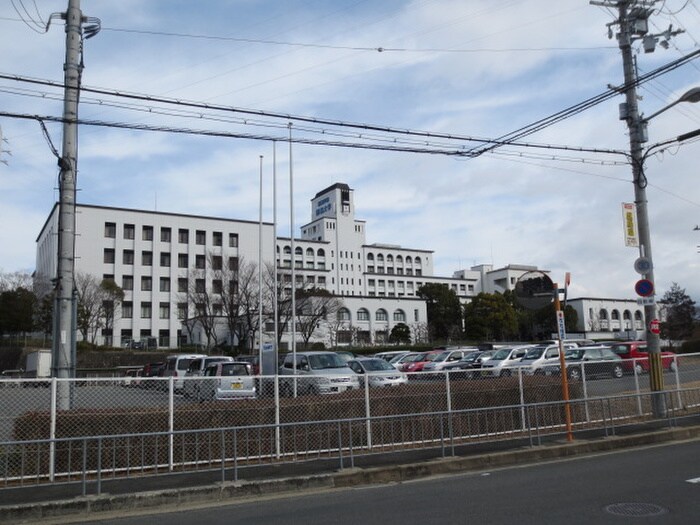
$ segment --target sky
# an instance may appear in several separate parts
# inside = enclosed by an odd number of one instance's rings
[[[478,264],[537,266],[559,282],[571,273],[570,297],[635,298],[637,248],[625,247],[621,205],[634,199],[626,122],[619,120],[619,95],[522,139],[529,145],[504,146],[475,157],[455,154],[480,146],[468,138],[494,139],[600,94],[623,81],[622,59],[615,38],[608,39],[608,24],[616,18],[611,10],[580,0],[382,0],[210,0],[203,2],[172,0],[122,0],[115,2],[82,0],[83,15],[100,19],[101,32],[84,42],[80,119],[105,124],[79,127],[78,203],[258,221],[261,172],[263,180],[263,220],[273,221],[273,172],[277,180],[277,235],[289,236],[292,215],[296,233],[311,219],[310,198],[326,187],[341,181],[353,188],[357,218],[366,220],[367,241],[433,251],[435,275],[446,276]],[[61,117],[65,36],[63,20],[50,15],[67,11],[68,0],[11,0],[0,5],[0,108],[3,142],[0,169],[0,272],[34,271],[36,239],[57,197],[58,166],[51,145],[61,152],[61,123],[46,121],[47,138],[37,120],[21,119],[16,115]],[[692,140],[650,156],[645,164],[657,299],[676,283],[700,303],[700,186],[697,169],[700,145]],[[639,74],[647,73],[697,49],[700,41],[700,0],[660,0],[649,24],[652,34],[678,28],[685,30],[649,54],[637,42],[634,47]],[[639,110],[649,116],[700,83],[700,60],[696,59],[639,87]],[[649,146],[700,128],[700,104],[678,104],[649,121]],[[621,154],[583,153],[558,147],[616,150]],[[26,82],[30,79],[53,82],[59,86]],[[340,147],[340,142],[374,147]]]

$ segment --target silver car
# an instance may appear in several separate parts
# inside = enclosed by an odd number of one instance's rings
[[[206,368],[202,377],[197,381],[199,387],[196,394],[196,398],[201,401],[206,400],[223,400],[232,399],[255,398],[256,394],[255,376],[252,375],[251,365],[246,362],[222,361],[213,363]]]
[[[349,361],[348,365],[353,371],[359,375],[360,386],[364,386],[365,382],[365,378],[367,378],[367,384],[371,387],[383,387],[396,386],[407,383],[408,379],[406,374],[397,370],[391,365],[383,359],[374,357],[376,358],[359,358]]]

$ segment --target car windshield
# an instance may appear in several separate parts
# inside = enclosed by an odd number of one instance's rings
[[[191,364],[192,359],[180,359],[177,364],[177,369],[180,370],[187,370],[189,367],[190,362]]]
[[[308,355],[308,361],[311,368],[316,370],[323,369],[342,368],[346,366],[346,361],[336,354],[328,354]]]
[[[471,363],[475,361],[481,354],[480,352],[473,352],[464,357],[459,361],[463,362],[467,362]]]
[[[401,363],[406,361],[415,354],[407,353],[409,354],[398,355],[392,358],[389,362],[390,364]]]
[[[511,350],[510,348],[505,348],[497,351],[491,358],[491,360],[503,360],[507,358],[508,358],[509,354],[510,354]]]
[[[238,363],[222,364],[221,373],[222,376],[235,376],[248,375],[248,367],[244,364]]]
[[[370,372],[373,371],[385,371],[387,370],[395,372],[396,370],[395,368],[385,361],[381,359],[370,359],[361,361],[361,363],[366,371]]]
[[[570,359],[579,360],[583,358],[584,352],[583,350],[573,349],[565,351],[565,357],[566,359]]]
[[[411,356],[404,361],[407,362],[422,362],[427,354],[423,353],[419,353],[412,356]]]
[[[448,352],[441,352],[439,353],[431,353],[426,355],[425,359],[426,361],[437,362],[441,362],[445,360],[446,360],[450,353]]]
[[[536,347],[527,351],[527,352],[523,358],[524,360],[540,358],[543,354],[545,350],[545,347]]]

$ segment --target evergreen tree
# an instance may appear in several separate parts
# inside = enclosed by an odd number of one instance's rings
[[[678,284],[674,282],[669,290],[665,293],[660,302],[662,313],[666,318],[661,324],[661,338],[669,340],[672,347],[674,341],[681,341],[692,336],[694,325],[695,303]]]

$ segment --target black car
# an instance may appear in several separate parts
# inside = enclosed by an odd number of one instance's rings
[[[604,377],[621,378],[624,372],[622,360],[619,356],[608,347],[580,347],[582,348],[570,349],[565,352],[565,357],[568,377],[573,380],[579,380],[585,375],[586,379],[594,377]],[[556,366],[551,369],[552,374],[560,374],[560,367]]]
[[[475,351],[468,354],[461,359],[445,366],[442,370],[450,372],[450,377],[455,378],[472,378],[478,375],[483,359],[488,358],[496,352],[492,350],[486,351]]]

